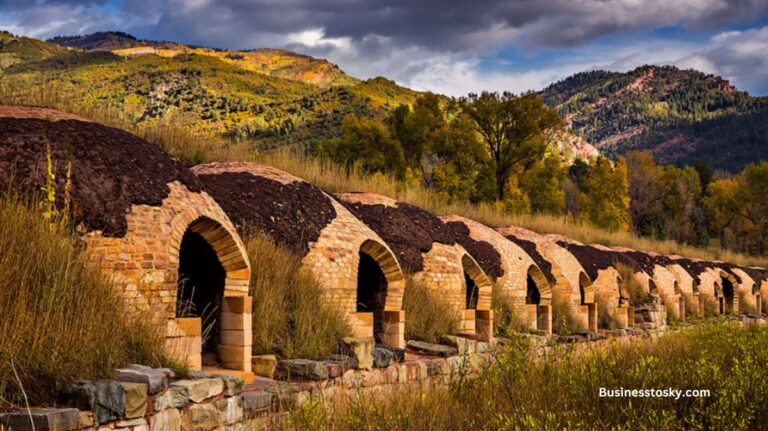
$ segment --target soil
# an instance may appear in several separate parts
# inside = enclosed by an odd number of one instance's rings
[[[478,263],[486,274],[496,280],[504,275],[504,271],[501,261],[501,256],[495,248],[489,243],[485,241],[478,241],[470,237],[470,231],[466,224],[460,221],[454,221],[446,223],[455,235],[456,239]]]
[[[330,197],[319,189],[304,181],[297,181],[286,183],[245,172],[219,172],[212,174],[202,173],[198,175],[206,190],[220,205],[244,237],[254,229],[271,237],[276,241],[304,255],[309,252],[309,244],[318,241],[322,229],[328,225],[337,215]]]
[[[127,230],[126,214],[130,212],[132,205],[160,206],[169,193],[168,183],[178,181],[194,192],[201,191],[201,184],[189,170],[158,147],[126,132],[91,122],[63,118],[57,121],[35,118],[14,118],[0,115],[0,185],[6,189],[10,186],[25,192],[39,192],[46,183],[46,141],[49,145],[56,178],[57,205],[63,209],[68,163],[71,162],[71,181],[70,204],[73,220],[87,231],[101,230],[105,236],[123,237]]]
[[[564,241],[557,241],[557,244],[569,251],[579,262],[585,270],[590,279],[594,281],[598,276],[599,271],[612,267],[619,262],[629,267],[635,272],[644,272],[650,275],[653,273],[653,260],[649,261],[644,257],[651,257],[643,253],[635,252],[623,252],[602,250],[592,246],[572,243]],[[636,257],[633,253],[637,253]]]
[[[440,219],[427,211],[407,203],[399,202],[394,206],[387,206],[380,204],[370,205],[362,203],[343,201],[345,206],[373,230],[393,249],[405,271],[413,273],[423,271],[423,253],[428,253],[435,242],[451,246],[457,242],[452,230]]]
[[[522,239],[512,235],[506,235],[506,237],[525,251],[529,255],[546,277],[549,283],[554,286],[557,282],[557,281],[552,272],[552,266],[550,262],[545,259],[538,251],[534,242]]]

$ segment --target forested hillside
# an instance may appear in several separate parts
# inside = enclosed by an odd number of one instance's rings
[[[78,99],[83,104],[101,105],[122,112],[129,122],[147,124],[169,121],[189,127],[194,133],[227,138],[236,141],[246,141],[256,150],[291,145],[313,150],[316,142],[340,136],[341,120],[348,115],[370,118],[383,118],[391,107],[414,102],[417,93],[383,78],[361,81],[344,74],[338,67],[326,61],[281,50],[227,51],[195,47],[168,42],[148,42],[120,33],[100,33],[88,36],[54,38],[51,43],[4,33],[0,42],[0,67],[2,90],[6,99],[32,91],[51,93],[40,97]]]
[[[691,70],[682,70],[672,67],[644,66],[627,73],[596,71],[580,73],[550,86],[540,93],[546,103],[557,108],[572,130],[607,155],[623,154],[630,150],[650,150],[658,162],[683,165],[702,160],[711,167],[737,173],[747,164],[755,160],[768,159],[768,98],[754,97],[733,87],[729,82],[719,77]]]

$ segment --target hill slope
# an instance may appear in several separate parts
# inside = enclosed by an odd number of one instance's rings
[[[550,86],[540,93],[548,105],[555,106],[575,133],[583,137],[604,153],[621,154],[633,149],[651,150],[662,163],[686,164],[701,158],[713,167],[733,172],[740,170],[744,165],[757,159],[768,159],[768,98],[753,97],[737,90],[725,79],[691,70],[682,70],[672,67],[643,66],[627,73],[596,71],[580,73]]]
[[[348,114],[381,118],[394,106],[413,103],[418,93],[382,78],[363,81],[350,77],[329,62],[282,50],[226,51],[194,47],[168,42],[146,42],[121,33],[101,33],[94,35],[52,39],[67,46],[19,37],[34,55],[19,56],[17,44],[0,44],[0,58],[12,59],[0,67],[0,89],[6,101],[30,100],[16,95],[35,93],[35,100],[51,101],[73,98],[85,106],[114,108],[133,123],[172,121],[200,134],[211,134],[252,142],[261,149],[290,145],[312,146],[317,141],[339,135],[341,120]],[[136,50],[142,54],[129,54],[129,50]],[[142,52],[146,48],[154,51]]]
[[[359,81],[346,74],[335,65],[323,59],[319,59],[285,50],[275,49],[261,49],[242,51],[213,49],[166,41],[156,41],[142,40],[123,32],[98,32],[89,35],[77,36],[60,36],[50,39],[50,43],[86,51],[108,51],[118,55],[129,57],[152,54],[167,57],[173,57],[183,54],[196,54],[214,57],[247,70],[281,78],[296,80],[324,87],[353,84]]]

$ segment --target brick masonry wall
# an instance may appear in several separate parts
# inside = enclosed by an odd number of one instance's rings
[[[526,321],[528,313],[526,306],[527,284],[528,273],[531,267],[538,268],[533,260],[524,250],[497,231],[476,221],[453,215],[441,217],[445,222],[458,221],[464,223],[469,229],[471,238],[477,241],[484,241],[490,244],[501,255],[501,262],[504,273],[499,279],[495,280],[495,287],[503,297],[508,299],[518,317]],[[539,280],[541,294],[546,304],[551,297],[551,291],[546,280]],[[530,327],[534,322],[524,322]]]
[[[338,216],[323,229],[317,242],[310,245],[310,250],[303,260],[303,265],[311,270],[319,279],[329,303],[348,313],[356,312],[359,253],[364,244],[368,243],[366,250],[377,262],[382,269],[388,282],[385,310],[392,311],[402,310],[402,301],[405,284],[403,273],[392,252],[380,237],[333,198],[333,205]]]
[[[184,234],[188,229],[200,234],[211,244],[226,272],[224,296],[247,297],[250,277],[250,267],[245,248],[234,227],[217,203],[207,193],[194,193],[178,182],[169,183],[170,193],[160,206],[135,205],[127,215],[128,229],[126,235],[121,238],[104,237],[100,232],[90,232],[83,236],[92,259],[111,276],[119,287],[128,307],[134,312],[143,313],[159,323],[167,322],[169,335],[184,332],[175,326],[180,244]]]
[[[552,289],[552,300],[563,300],[570,310],[570,315],[581,323],[585,328],[589,327],[589,318],[581,308],[580,282],[585,284],[585,303],[594,304],[594,289],[583,267],[573,255],[555,242],[560,237],[549,237],[516,227],[505,227],[498,230],[504,235],[509,234],[535,243],[537,252],[552,265],[552,273],[556,281]],[[557,320],[561,316],[553,315],[553,320]]]

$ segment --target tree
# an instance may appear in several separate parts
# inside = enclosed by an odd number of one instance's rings
[[[631,223],[629,189],[627,177],[627,165],[623,158],[619,157],[614,166],[606,157],[597,157],[590,166],[584,180],[586,191],[582,191],[579,198],[580,218],[596,226],[612,231],[628,231]]]
[[[693,167],[687,166],[683,168],[679,168],[670,165],[664,167],[661,181],[663,189],[663,197],[662,202],[665,218],[665,226],[664,231],[665,237],[674,239],[679,242],[685,242],[695,244],[702,243],[706,233],[702,231],[702,217],[699,205],[702,191],[702,187],[698,172]]]
[[[529,170],[528,174],[520,177],[520,186],[525,192],[529,198],[531,211],[535,213],[554,215],[558,216],[563,214],[565,207],[565,193],[560,186],[566,176],[566,169],[563,163],[557,155],[549,155],[542,160],[535,163]]]
[[[356,165],[368,172],[390,172],[400,177],[404,176],[405,168],[405,161],[402,148],[399,142],[391,138],[388,130],[381,122],[349,115],[342,120],[342,138],[322,142],[319,146],[319,152],[321,156],[328,157],[335,161],[344,165],[349,169]]]
[[[665,218],[663,205],[664,193],[662,181],[663,169],[654,162],[652,154],[648,152],[631,151],[625,155],[629,185],[630,209],[635,232],[640,235],[660,237],[663,233],[665,222]]]
[[[506,92],[500,95],[496,93],[484,92],[480,95],[472,94],[460,100],[463,110],[471,119],[476,130],[487,147],[493,165],[496,183],[497,198],[504,201],[506,188],[512,174],[517,172],[523,175],[539,160],[545,155],[547,144],[547,132],[561,125],[561,120],[555,110],[545,105],[538,95],[531,93],[518,96]]]
[[[440,105],[440,97],[432,93],[425,93],[417,98],[412,109],[406,105],[401,105],[397,108],[387,117],[386,122],[392,136],[400,142],[408,165],[418,167],[434,139],[436,134],[446,126],[446,120]]]

